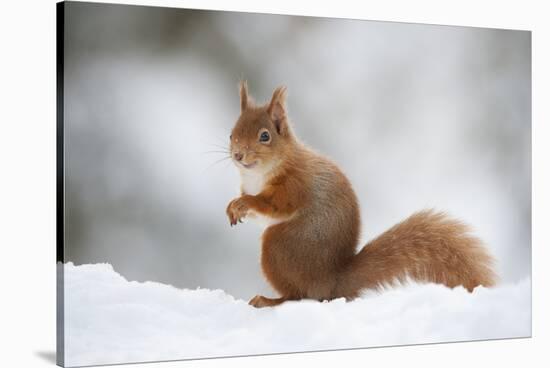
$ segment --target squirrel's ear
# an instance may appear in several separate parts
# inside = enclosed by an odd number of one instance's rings
[[[246,80],[241,80],[239,84],[240,98],[241,112],[242,112],[248,107],[249,103],[248,89],[247,82]]]
[[[277,88],[274,92],[270,103],[268,107],[267,111],[274,123],[278,133],[283,134],[286,130],[286,111],[285,107],[286,99],[286,87],[282,86]]]

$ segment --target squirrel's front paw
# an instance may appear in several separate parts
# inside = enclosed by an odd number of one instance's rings
[[[249,209],[247,204],[243,197],[235,199],[229,203],[226,212],[228,216],[231,226],[235,225],[239,222],[242,222],[242,219],[246,216]]]

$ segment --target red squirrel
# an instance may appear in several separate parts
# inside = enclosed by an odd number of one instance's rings
[[[489,287],[495,284],[496,275],[492,269],[493,260],[479,240],[471,235],[467,226],[439,212],[428,210],[417,212],[377,237],[357,252],[360,233],[360,214],[358,201],[349,181],[336,164],[305,146],[293,133],[286,110],[286,87],[280,87],[275,90],[269,103],[257,106],[249,96],[247,84],[244,80],[240,85],[240,115],[230,135],[230,152],[232,160],[239,170],[241,178],[241,196],[231,201],[226,210],[231,226],[235,225],[245,217],[261,219],[268,225],[262,235],[261,268],[268,281],[281,296],[275,299],[257,295],[248,303],[255,307],[275,306],[289,300],[312,299],[321,301],[344,297],[347,301],[356,298],[362,290],[374,289],[411,279],[420,282],[440,283],[451,288],[461,285],[471,292],[478,285]]]

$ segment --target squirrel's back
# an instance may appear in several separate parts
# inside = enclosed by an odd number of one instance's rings
[[[293,159],[285,163],[276,180],[286,181],[283,185],[292,191],[295,186],[300,199],[299,209],[288,220],[267,228],[263,234],[262,265],[263,271],[276,289],[284,294],[291,284],[299,296],[316,299],[330,299],[337,287],[339,273],[348,266],[355,255],[360,233],[360,213],[357,198],[348,180],[336,165],[326,158],[301,145],[294,154]]]

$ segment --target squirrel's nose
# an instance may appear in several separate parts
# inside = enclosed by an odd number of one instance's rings
[[[237,153],[234,153],[234,157],[237,161],[241,161],[243,158],[243,154],[239,152],[235,152]]]

